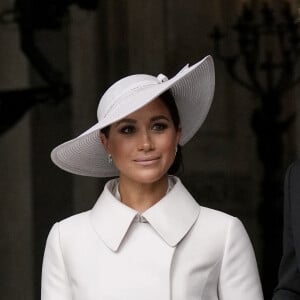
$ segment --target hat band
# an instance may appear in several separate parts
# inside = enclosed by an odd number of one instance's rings
[[[106,118],[109,113],[113,110],[116,105],[118,105],[118,107],[125,98],[125,101],[129,95],[138,90],[140,90],[146,87],[147,87],[159,84],[158,82],[154,83],[153,81],[140,81],[138,85],[132,86],[128,89],[127,89],[122,93],[115,98],[113,102],[108,108],[106,112],[102,118],[100,117],[97,119],[99,120],[103,118]],[[123,97],[124,98],[123,100],[119,100]]]

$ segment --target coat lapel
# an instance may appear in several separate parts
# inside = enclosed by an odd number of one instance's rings
[[[200,211],[200,207],[176,176],[171,178],[176,182],[173,187],[161,200],[151,207],[141,215],[136,211],[120,202],[114,195],[114,190],[117,183],[116,179],[111,180],[106,184],[102,193],[90,213],[90,219],[93,227],[104,244],[113,251],[117,251],[131,225],[134,220],[140,220],[147,221],[169,246],[175,247],[185,236],[198,218]]]

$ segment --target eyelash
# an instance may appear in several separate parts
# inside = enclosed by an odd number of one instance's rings
[[[159,127],[159,129],[154,130],[157,131],[162,131],[168,128],[168,125],[164,123],[157,123],[153,124],[153,129],[155,127]]]
[[[127,125],[121,128],[120,128],[119,132],[122,134],[128,135],[132,134],[136,132],[136,127],[131,125]],[[164,123],[154,123],[152,126],[152,130],[159,132],[163,131],[168,128],[168,125]]]
[[[134,133],[136,129],[134,128],[136,127],[129,125],[127,125],[125,126],[121,128],[120,128],[119,132],[122,134],[130,134]]]

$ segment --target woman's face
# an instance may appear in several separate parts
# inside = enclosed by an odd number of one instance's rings
[[[152,183],[157,181],[165,175],[172,164],[175,157],[176,147],[179,142],[181,130],[175,128],[169,111],[159,97],[147,105],[110,126],[109,134],[108,138],[101,132],[101,140],[107,152],[111,154],[114,163],[120,173],[120,178],[125,178],[142,183]]]

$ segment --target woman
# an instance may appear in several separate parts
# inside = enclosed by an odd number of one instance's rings
[[[52,153],[52,160],[61,168],[72,173],[87,176],[106,177],[119,176],[108,182],[92,210],[71,217],[54,225],[48,237],[44,258],[42,277],[42,300],[92,300],[96,299],[111,300],[159,299],[188,300],[196,299],[209,300],[261,300],[262,293],[253,250],[244,228],[239,220],[224,213],[200,206],[189,193],[178,178],[170,175],[176,170],[180,156],[180,147],[190,140],[200,127],[208,112],[214,94],[214,70],[212,58],[209,56],[191,67],[187,66],[169,81],[166,76],[134,75],[121,79],[108,89],[101,99],[98,109],[98,123],[78,137],[55,148]]]

